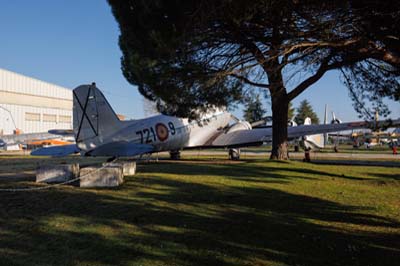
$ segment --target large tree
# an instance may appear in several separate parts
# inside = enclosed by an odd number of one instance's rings
[[[386,76],[385,80],[373,79],[377,83],[392,82],[396,74],[391,70],[400,61],[392,46],[382,41],[383,37],[379,35],[374,39],[363,31],[363,21],[368,21],[370,12],[367,5],[353,5],[353,1],[332,1],[266,0],[243,1],[213,0],[180,1],[176,0],[135,0],[127,1],[109,0],[114,15],[120,26],[120,46],[123,53],[122,62],[123,73],[129,82],[139,87],[139,91],[147,98],[158,101],[160,111],[182,116],[195,115],[194,110],[203,110],[217,106],[226,106],[233,102],[240,100],[244,93],[253,87],[269,90],[273,120],[273,144],[271,159],[287,159],[287,127],[289,102],[317,81],[328,71],[334,69],[342,69],[346,81],[357,80],[359,67],[377,65],[376,70]],[[391,12],[398,12],[398,5],[393,2]],[[356,86],[347,82],[356,95]]]
[[[298,108],[297,109],[297,113],[294,119],[297,124],[299,125],[304,124],[305,119],[308,117],[310,118],[313,124],[319,124],[319,119],[317,115],[314,111],[311,105],[307,100],[302,100],[304,101],[301,101]]]

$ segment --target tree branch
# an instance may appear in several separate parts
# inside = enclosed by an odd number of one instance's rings
[[[269,85],[267,84],[258,83],[254,82],[243,76],[232,73],[229,74],[229,75],[234,77],[250,85],[268,89],[269,87]]]
[[[328,70],[333,69],[329,67],[328,63],[332,56],[328,56],[321,64],[319,68],[316,73],[308,78],[302,82],[294,89],[290,92],[289,91],[288,96],[289,100],[293,100],[295,98],[299,95],[310,86],[319,80]]]
[[[368,58],[364,55],[366,54],[351,54],[346,57],[341,61],[337,61],[333,63],[329,64],[329,61],[333,58],[332,53],[324,59],[320,65],[320,66],[316,73],[308,78],[302,82],[294,89],[288,94],[289,99],[291,100],[295,98],[299,95],[310,86],[316,82],[328,71],[333,69],[337,69],[346,66],[351,65]]]

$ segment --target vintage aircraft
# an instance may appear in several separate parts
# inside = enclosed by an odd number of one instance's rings
[[[75,153],[79,153],[84,156],[104,156],[115,157],[134,156],[164,151],[170,151],[172,156],[183,149],[202,148],[235,148],[262,144],[272,140],[272,128],[253,128],[247,121],[236,121],[232,124],[233,117],[228,111],[218,110],[202,115],[197,121],[191,121],[187,119],[163,115],[162,114],[143,119],[127,121],[120,121],[101,91],[94,84],[88,85],[82,85],[73,90],[73,130],[76,144],[44,148],[33,151],[31,155],[64,156]],[[378,126],[383,126],[386,122],[381,122],[377,125],[372,122],[361,121],[348,123],[320,125],[304,125],[288,128],[288,138],[293,138],[322,133]],[[390,123],[400,124],[400,119]],[[57,132],[58,134],[62,134],[61,130]]]

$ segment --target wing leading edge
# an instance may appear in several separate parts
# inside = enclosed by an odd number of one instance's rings
[[[68,145],[56,146],[41,148],[37,149],[31,152],[31,155],[38,156],[48,156],[61,157],[66,156],[72,154],[79,153],[80,151],[76,144],[72,144]]]
[[[288,139],[309,135],[341,131],[365,128],[377,128],[399,126],[400,124],[400,119],[395,120],[374,122],[363,121],[335,124],[313,125],[304,125],[288,128]],[[220,147],[241,147],[258,144],[262,144],[264,142],[272,140],[272,128],[256,128],[249,130],[243,130],[225,133],[221,134],[213,141],[211,146]]]
[[[94,156],[107,156],[126,157],[135,156],[144,154],[154,152],[154,146],[147,144],[142,144],[132,143],[124,141],[120,141],[116,142],[111,142],[100,146],[88,152],[87,155]]]
[[[121,142],[111,142],[100,146],[88,152],[84,155],[97,156],[110,156],[123,157],[134,156],[153,152],[155,148],[151,145],[145,144],[138,144],[120,141]],[[70,144],[72,145],[55,146],[43,148],[38,149],[31,152],[31,155],[40,156],[50,156],[59,157],[66,156],[72,154],[79,153],[80,151],[79,147],[75,144]]]

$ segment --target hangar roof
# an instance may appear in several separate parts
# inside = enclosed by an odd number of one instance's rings
[[[16,73],[11,71],[0,68],[0,91],[7,92],[11,92],[23,95],[40,96],[51,98],[70,100],[72,101],[72,90],[53,84],[33,78]]]

